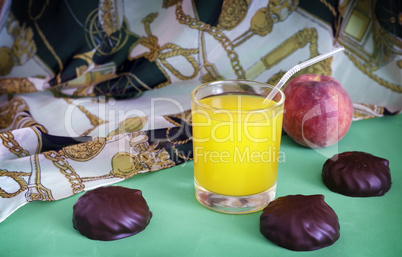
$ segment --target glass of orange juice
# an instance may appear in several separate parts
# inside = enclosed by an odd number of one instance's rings
[[[204,84],[194,89],[191,94],[192,108],[193,150],[195,192],[197,200],[206,207],[219,212],[236,214],[249,213],[263,209],[275,197],[282,128],[283,109],[285,96],[280,90],[271,101],[263,101],[274,87],[261,82],[242,80],[223,80]]]

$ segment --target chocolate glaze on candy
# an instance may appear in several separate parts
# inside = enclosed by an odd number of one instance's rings
[[[279,246],[295,251],[307,251],[316,250],[333,244],[340,236],[340,227],[337,216],[333,209],[325,203],[323,195],[287,195],[289,196],[280,197],[270,203],[264,209],[260,219],[260,232],[268,239]]]
[[[79,198],[73,207],[73,226],[83,235],[91,239],[105,241],[116,240],[137,234],[146,228],[150,221],[152,214],[140,190],[132,189],[119,186],[105,186],[87,192]]]
[[[388,160],[363,152],[356,152],[346,152],[335,155],[324,163],[322,174],[323,182],[330,190],[347,196],[360,197],[381,196],[388,192],[392,184]]]

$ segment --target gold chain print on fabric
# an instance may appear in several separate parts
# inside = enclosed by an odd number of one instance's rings
[[[80,177],[73,168],[68,162],[67,159],[80,162],[85,162],[89,161],[94,158],[104,149],[106,142],[106,138],[97,138],[92,141],[69,146],[62,148],[59,152],[53,151],[47,152],[43,154],[47,159],[52,161],[53,163],[68,180],[71,185],[73,195],[83,191],[85,187],[84,183],[103,179],[114,178],[108,174],[94,177]]]
[[[10,198],[15,196],[26,190],[25,197],[27,201],[34,201],[38,200],[43,201],[50,201],[54,200],[50,190],[44,187],[41,183],[41,172],[38,159],[38,155],[36,154],[30,156],[31,172],[11,171],[4,170],[0,170],[0,177],[7,177],[15,181],[18,185],[19,189],[13,192],[8,192],[3,188],[0,187],[0,197],[6,198]],[[35,132],[38,141],[38,145],[35,153],[39,153],[41,150],[42,142],[40,134],[41,133],[35,126],[30,128]],[[18,157],[25,157],[29,155],[29,151],[25,151],[24,155],[18,155]],[[26,180],[21,177],[27,177]],[[19,149],[16,153],[20,153]],[[10,137],[10,135],[7,136]]]
[[[150,51],[134,58],[128,57],[131,61],[138,58],[143,57],[156,64],[159,69],[168,80],[155,86],[155,88],[160,88],[172,83],[169,75],[165,70],[170,71],[173,75],[182,80],[188,80],[194,78],[198,73],[198,63],[192,55],[198,53],[198,49],[186,49],[172,43],[167,43],[162,46],[158,45],[158,38],[151,33],[150,25],[158,15],[157,13],[151,13],[141,21],[147,36],[139,38],[131,47],[131,49],[139,44],[149,48]],[[85,24],[89,31],[86,35],[87,44],[93,47],[97,50],[96,54],[105,55],[110,55],[117,52],[126,45],[130,34],[132,34],[126,27],[118,26],[115,24],[110,24],[111,19],[103,19],[104,25],[99,22],[98,12],[98,8],[89,15]],[[150,90],[151,87],[142,82],[133,74],[129,72],[120,73],[116,76],[113,71],[110,75],[102,77],[95,74],[98,79],[94,81],[92,77],[90,78],[91,82],[89,86],[81,85],[84,88],[77,90],[76,95],[81,95],[95,84],[102,81],[107,81],[106,85],[108,89],[118,84],[123,88],[134,88],[139,92],[143,91],[137,87],[133,81],[137,81],[146,89]],[[169,63],[168,58],[179,56],[183,56],[193,69],[193,73],[189,75],[184,75]],[[102,15],[107,18],[113,11],[113,5],[104,4],[101,11]],[[113,84],[107,83],[114,78],[118,78]],[[77,86],[72,83],[68,83],[69,86]],[[104,64],[101,68],[106,68]],[[122,22],[126,23],[125,18]],[[86,75],[86,82],[88,79]]]
[[[233,69],[238,79],[245,78],[245,72],[239,61],[237,52],[235,52],[232,44],[228,37],[218,28],[205,23],[198,20],[184,13],[180,1],[176,5],[176,19],[182,24],[184,24],[193,29],[196,29],[203,32],[206,32],[212,36],[220,43],[226,52],[230,60]]]
[[[163,148],[158,149],[157,147],[159,142],[154,142],[151,146],[148,141],[149,137],[143,132],[137,132],[129,134],[129,143],[132,149],[131,150],[137,154],[132,154],[128,152],[119,152],[114,155],[112,159],[112,170],[110,173],[111,176],[122,178],[127,178],[135,175],[142,172],[153,171],[163,169],[174,166],[175,164],[170,158],[169,153]]]
[[[236,27],[243,19],[246,15],[248,8],[248,2],[250,1],[242,0],[225,0],[222,5],[222,8],[220,16],[219,16],[217,28],[224,30],[230,30]]]
[[[178,45],[171,43],[167,43],[161,46],[159,45],[157,37],[153,35],[150,26],[155,19],[158,15],[157,13],[151,13],[142,20],[147,37],[141,37],[138,41],[133,47],[137,44],[141,44],[149,49],[149,52],[148,52],[136,57],[144,57],[150,61],[156,63],[159,68],[164,74],[168,79],[169,77],[163,67],[170,71],[173,75],[182,80],[188,80],[194,78],[198,73],[198,65],[196,60],[192,55],[198,53],[198,49],[189,49],[183,48]],[[180,73],[180,71],[174,68],[167,60],[168,58],[180,56],[184,57],[193,69],[193,73],[187,76]],[[157,86],[156,88],[162,87],[170,83],[170,78],[168,82]]]
[[[2,132],[4,133],[0,133],[0,138],[2,141],[3,146],[4,146],[12,153],[16,155],[20,158],[25,157],[30,155],[30,153],[26,150],[23,149],[15,139],[13,134],[10,132]]]
[[[18,65],[21,66],[23,65],[34,56],[37,50],[33,37],[34,34],[31,28],[26,26],[25,24],[21,25],[18,22],[10,12],[8,17],[7,28],[8,33],[13,39],[13,45],[9,47],[4,46],[0,48],[0,76],[5,76],[10,73],[14,66]],[[5,93],[25,93],[36,92],[37,90],[32,82],[25,78],[0,78],[0,94]]]
[[[36,127],[41,131],[46,133],[47,129],[43,126],[39,124],[34,120],[30,114],[30,110],[28,105],[23,98],[15,97],[8,101],[4,104],[0,106],[0,130],[9,131],[20,128],[29,127]]]
[[[150,145],[148,141],[148,136],[143,132],[136,132],[126,135],[129,137],[131,149],[130,152],[118,152],[111,158],[112,169],[109,174],[87,177],[80,177],[68,162],[68,159],[81,162],[85,162],[89,161],[98,155],[102,151],[106,144],[107,139],[103,138],[98,138],[93,141],[70,146],[62,148],[59,152],[53,151],[45,152],[43,155],[54,164],[67,179],[71,185],[74,194],[83,191],[85,187],[84,183],[99,180],[117,178],[127,178],[143,172],[159,170],[174,166],[176,164],[170,158],[169,154],[164,148],[158,149],[158,141]]]
[[[76,194],[83,191],[85,187],[80,177],[75,171],[73,167],[67,162],[66,158],[59,153],[55,151],[49,151],[42,154],[49,160],[52,161],[53,165],[57,167],[60,171],[68,180],[71,185],[72,190],[73,194]]]
[[[27,185],[25,180],[21,177],[26,177],[31,175],[31,173],[19,171],[12,171],[4,170],[0,169],[0,178],[5,177],[13,180],[18,184],[19,188],[17,191],[12,192],[8,192],[2,188],[0,186],[0,197],[5,198],[10,198],[14,197],[27,189]]]
[[[39,154],[38,156],[37,154],[30,157],[31,167],[32,171],[28,181],[27,190],[26,194],[25,195],[27,201],[53,201],[55,200],[52,195],[50,190],[43,186],[41,182],[41,171],[38,158]]]
[[[199,31],[208,33],[216,40],[220,43],[226,52],[237,78],[243,78],[252,79],[258,76],[262,72],[271,68],[278,63],[309,43],[310,58],[318,55],[317,37],[318,38],[316,29],[312,28],[306,28],[296,33],[280,44],[275,49],[268,53],[260,59],[261,64],[249,68],[246,72],[240,63],[238,55],[234,49],[245,42],[254,35],[262,36],[266,36],[272,31],[274,23],[285,20],[290,13],[296,9],[298,1],[287,2],[270,1],[267,7],[259,9],[254,15],[251,20],[249,29],[231,42],[222,31],[222,27],[231,29],[233,25],[238,23],[243,19],[242,15],[244,12],[245,5],[240,4],[234,6],[232,1],[224,1],[223,8],[236,8],[239,10],[231,11],[238,14],[237,21],[232,21],[232,16],[226,18],[230,21],[231,26],[219,24],[215,27],[204,23],[184,13],[180,2],[176,4],[176,18],[179,22]],[[331,70],[330,65],[332,57],[317,64],[310,66],[308,70],[302,72],[316,73],[326,75],[331,75]],[[211,65],[206,61],[205,54],[205,49],[202,49],[204,62],[204,66],[210,74],[204,76],[203,81],[213,80],[221,77]],[[278,81],[284,72],[280,72],[272,77],[269,81],[270,84]],[[218,21],[225,21],[224,14],[231,13],[224,9]]]
[[[23,93],[30,93],[39,91],[35,88],[35,87],[33,83],[31,82],[26,78],[0,78],[0,94],[4,94]],[[5,59],[1,57],[2,55],[1,50],[0,48],[0,66],[2,66],[1,62]]]
[[[33,38],[34,34],[31,28],[24,25],[26,24],[20,25],[18,20],[15,19],[11,12],[8,17],[9,21],[7,23],[7,31],[9,35],[13,38],[13,43],[11,47],[5,47],[7,46],[0,47],[0,76],[5,76],[9,74],[15,65],[22,65],[25,63],[35,55],[37,49]]]
[[[60,150],[61,152],[65,157],[75,161],[83,162],[88,161],[97,156],[104,147],[106,142],[106,138],[96,138],[95,140],[84,143],[77,144],[65,147],[64,147]]]

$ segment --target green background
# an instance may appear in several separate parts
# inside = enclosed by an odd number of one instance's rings
[[[293,194],[323,194],[327,203],[334,209],[338,216],[341,228],[341,237],[333,245],[319,250],[308,252],[295,252],[277,246],[263,237],[259,231],[259,219],[261,212],[244,215],[230,215],[217,213],[204,208],[195,200],[193,184],[193,167],[192,162],[185,163],[176,167],[156,172],[138,175],[120,183],[118,185],[142,190],[153,214],[150,224],[145,230],[138,234],[121,240],[107,242],[90,240],[78,233],[72,226],[72,207],[82,193],[72,197],[54,202],[35,202],[25,205],[0,224],[0,256],[199,256],[348,256],[402,256],[402,187],[402,157],[402,115],[398,115],[353,122],[348,134],[335,146],[319,150],[307,149],[296,144],[285,135],[280,149],[285,155],[285,162],[280,163],[278,179],[277,196]],[[346,151],[363,151],[389,160],[393,183],[389,192],[382,197],[356,198],[340,195],[328,190],[321,181],[321,169],[326,159],[336,153]]]

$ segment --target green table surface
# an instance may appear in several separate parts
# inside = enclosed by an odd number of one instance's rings
[[[135,176],[118,184],[118,185],[142,190],[153,214],[150,224],[145,230],[138,234],[124,239],[109,242],[91,240],[81,235],[72,227],[72,207],[82,193],[65,199],[53,202],[32,202],[22,207],[0,224],[0,256],[168,256],[327,256],[365,256],[402,256],[402,115],[354,121],[346,136],[335,146],[319,150],[303,148],[296,144],[287,136],[283,136],[281,147],[285,159],[279,166],[277,197],[294,194],[323,194],[327,203],[333,208],[338,215],[341,229],[341,236],[335,244],[319,250],[307,252],[296,252],[279,247],[263,237],[259,231],[259,219],[261,212],[243,215],[232,215],[217,213],[202,207],[194,198],[193,177],[193,163],[189,162],[164,170]],[[389,192],[380,197],[358,198],[344,196],[330,191],[326,188],[321,179],[321,168],[326,159],[333,154],[345,151],[363,151],[389,160],[393,184]]]

